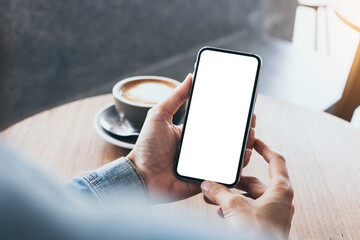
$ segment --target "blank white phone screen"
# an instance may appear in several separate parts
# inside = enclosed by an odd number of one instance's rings
[[[198,67],[191,101],[180,153],[177,169],[178,174],[187,177],[209,180],[226,184],[234,184],[236,180],[237,170],[239,166],[243,143],[251,102],[259,62],[255,57],[228,53],[211,50],[203,50],[198,61]]]

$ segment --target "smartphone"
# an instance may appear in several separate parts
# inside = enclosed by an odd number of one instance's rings
[[[259,73],[261,65],[261,58],[254,54],[209,47],[203,47],[198,53],[195,65],[193,80],[184,121],[182,135],[175,160],[174,169],[175,175],[180,179],[200,182],[204,180],[209,180],[223,184],[229,187],[236,185],[239,179],[254,107],[256,99]]]

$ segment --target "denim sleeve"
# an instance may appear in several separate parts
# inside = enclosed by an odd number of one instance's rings
[[[147,189],[141,176],[131,161],[125,157],[122,157],[107,164],[95,170],[92,170],[77,176],[71,181],[64,186],[70,193],[78,193],[84,197],[102,202],[102,201],[113,200],[120,200],[132,198],[141,199],[148,199]]]

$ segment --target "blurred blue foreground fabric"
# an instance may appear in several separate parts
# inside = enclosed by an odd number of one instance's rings
[[[0,141],[0,239],[134,239],[232,239],[236,238],[247,239],[264,239],[264,236],[253,236],[254,232],[244,229],[243,236],[231,236],[216,226],[196,227],[190,223],[189,219],[164,219],[151,212],[147,200],[147,194],[145,186],[140,176],[136,170],[126,158],[120,158],[96,170],[87,172],[76,177],[70,182],[64,186],[58,184],[45,174],[35,168],[8,149],[2,146]]]

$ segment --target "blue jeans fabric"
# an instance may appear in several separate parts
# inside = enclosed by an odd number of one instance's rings
[[[107,164],[95,170],[92,170],[75,177],[74,179],[65,185],[66,189],[70,192],[76,192],[89,199],[95,199],[99,201],[115,200],[130,199],[134,198],[139,199],[147,199],[148,196],[145,184],[141,176],[131,161],[124,157],[122,157]]]

